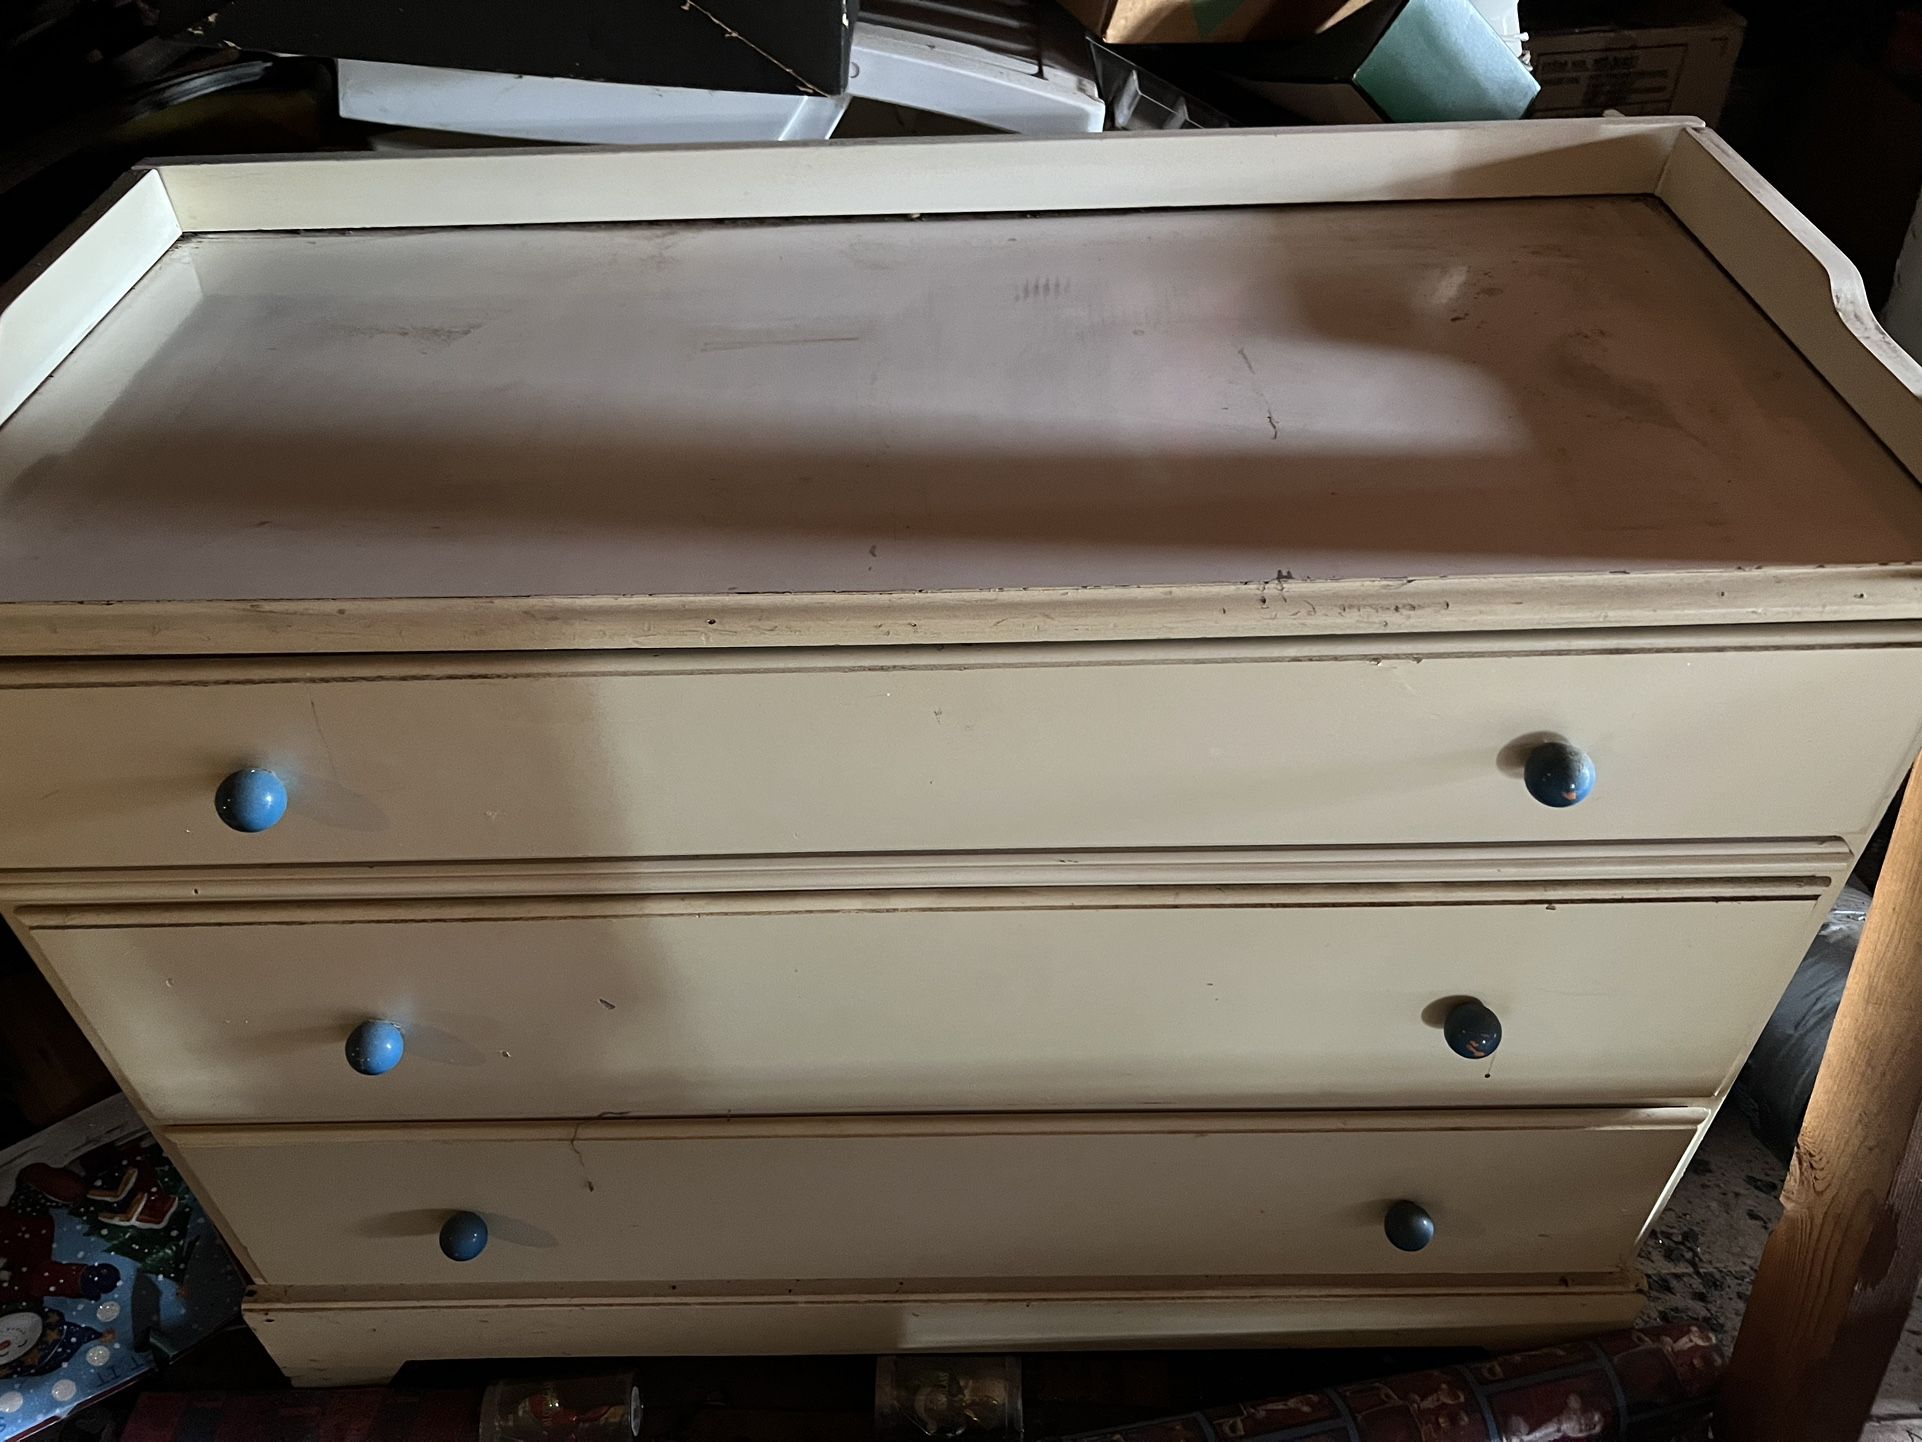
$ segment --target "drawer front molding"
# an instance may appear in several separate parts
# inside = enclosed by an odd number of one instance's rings
[[[1530,899],[1547,886],[1596,900],[1654,894],[1641,883],[1656,882],[1677,895],[1818,895],[1852,869],[1855,853],[1842,840],[1807,838],[1772,841],[1658,841],[1406,846],[916,852],[413,863],[130,868],[103,872],[46,870],[0,871],[0,896],[42,924],[82,924],[100,907],[140,904],[183,908],[247,902],[639,895],[987,888],[1258,887],[1318,888],[1328,896],[1365,901],[1370,888],[1483,885],[1482,896]]]

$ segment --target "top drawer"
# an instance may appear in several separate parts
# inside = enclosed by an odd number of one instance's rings
[[[1914,752],[1916,705],[1865,699],[1922,695],[1922,648],[1285,659],[1262,647],[1195,644],[1184,648],[1036,647],[427,660],[405,675],[311,661],[309,679],[287,679],[294,663],[86,671],[97,684],[45,684],[57,667],[22,673],[0,688],[0,868],[616,856],[1864,835]],[[1557,810],[1531,798],[1518,762],[1531,737],[1562,735],[1591,755],[1599,777],[1587,801]],[[222,776],[240,767],[270,768],[286,781],[288,812],[270,831],[241,835],[220,823],[213,800]]]

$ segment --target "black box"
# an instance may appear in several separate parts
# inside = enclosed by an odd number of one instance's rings
[[[216,5],[165,0],[162,18],[180,26],[180,37],[267,51],[494,72],[693,88],[807,94],[837,94],[845,89],[857,0],[541,0],[408,0],[232,0]]]

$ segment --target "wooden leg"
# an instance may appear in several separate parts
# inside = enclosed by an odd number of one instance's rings
[[[348,1327],[326,1326],[326,1313],[321,1327],[302,1326],[297,1319],[292,1325],[253,1297],[243,1308],[244,1317],[277,1366],[296,1388],[375,1386],[390,1382],[407,1354],[384,1344],[377,1326]]]
[[[1717,1436],[1733,1442],[1854,1442],[1860,1436],[1917,1292],[1922,1266],[1922,781],[1911,778],[1783,1192],[1783,1215],[1767,1242],[1722,1391]]]

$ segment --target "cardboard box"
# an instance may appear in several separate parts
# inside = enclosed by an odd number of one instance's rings
[[[1678,3],[1646,0],[1641,4],[1572,7],[1550,3],[1524,4],[1522,17],[1541,94],[1531,114],[1538,116],[1594,116],[1611,109],[1630,115],[1690,115],[1714,124],[1721,116],[1746,24],[1742,16],[1713,0]]]
[[[1372,0],[1060,0],[1101,41],[1117,44],[1220,42],[1299,39],[1323,31],[1370,4]]]
[[[1537,81],[1470,0],[1376,0],[1332,29],[1288,46],[1243,46],[1223,54],[1222,72],[1238,84],[1305,118],[1328,123],[1417,122],[1521,118],[1537,95]]]

